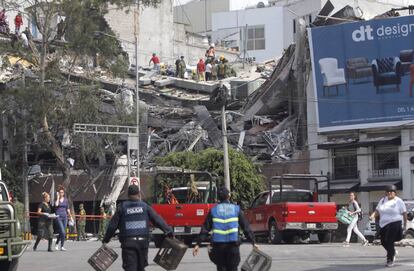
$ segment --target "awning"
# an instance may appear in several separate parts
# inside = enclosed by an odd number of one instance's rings
[[[319,144],[318,145],[318,149],[323,149],[327,150],[331,149],[350,148],[367,147],[371,146],[390,145],[401,145],[401,137],[399,136],[395,136],[393,137],[378,137],[368,138],[360,140],[356,139],[351,139],[334,141],[330,141]]]
[[[399,136],[395,136],[393,137],[383,137],[367,138],[359,141],[358,143],[358,147],[367,147],[375,145],[375,146],[384,145],[401,145],[401,137]]]
[[[391,185],[395,185],[399,191],[400,190],[402,189],[402,180],[400,179],[401,180],[397,180],[379,181],[372,181],[361,185],[360,187],[360,191],[364,192],[377,191],[385,191],[386,186]]]
[[[323,149],[327,150],[332,149],[347,148],[351,148],[356,147],[357,142],[358,144],[358,139],[354,138],[350,138],[350,139],[339,140],[333,141],[328,141],[317,145],[318,149]]]
[[[331,182],[330,185],[330,193],[334,194],[345,193],[357,190],[360,183],[360,181],[358,180],[353,180],[355,181],[339,182]],[[319,188],[319,193],[322,194],[327,194],[328,192],[328,187],[326,182],[322,187]]]

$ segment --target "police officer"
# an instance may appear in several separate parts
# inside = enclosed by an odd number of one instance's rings
[[[211,260],[217,267],[217,271],[237,271],[237,268],[240,262],[240,252],[239,248],[240,244],[239,232],[241,227],[245,234],[251,241],[253,246],[258,249],[258,247],[255,243],[254,233],[251,231],[250,227],[239,206],[229,202],[230,194],[228,188],[223,187],[218,190],[218,196],[220,203],[210,210],[202,227],[197,244],[192,251],[194,256],[198,255],[200,243],[205,240],[209,232],[212,232],[211,240],[212,246],[211,252],[209,254]]]
[[[109,242],[117,229],[119,229],[119,239],[121,243],[122,253],[123,269],[126,271],[144,271],[146,266],[148,266],[149,229],[149,222],[158,227],[168,236],[172,236],[172,230],[156,212],[149,206],[139,199],[139,189],[137,185],[131,185],[128,189],[128,194],[129,200],[125,201],[118,205],[117,209],[108,226],[103,242],[104,244]]]

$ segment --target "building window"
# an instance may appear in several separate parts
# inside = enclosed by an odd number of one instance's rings
[[[357,154],[357,149],[333,149],[333,167],[334,179],[353,179],[358,178]]]
[[[265,30],[264,26],[249,26],[247,30],[247,50],[264,50],[265,48]]]
[[[380,146],[374,147],[373,154],[373,172],[372,177],[379,177],[398,176],[400,175],[399,164],[399,155],[398,146],[395,145],[391,146]]]

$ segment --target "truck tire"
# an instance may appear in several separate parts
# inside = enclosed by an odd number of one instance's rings
[[[318,235],[319,242],[322,243],[326,243],[331,241],[331,232],[327,231],[323,231],[325,232],[320,232],[316,235]]]
[[[277,229],[277,225],[275,221],[273,219],[269,224],[269,231],[268,233],[269,243],[274,244],[280,244],[282,240],[282,236],[281,232]]]
[[[185,237],[183,240],[184,244],[188,246],[190,248],[192,247],[193,239],[193,237],[189,236],[190,237]]]
[[[11,271],[17,271],[18,263],[18,259],[15,259],[11,261],[0,261],[0,270]]]
[[[156,248],[161,248],[162,244],[164,240],[164,236],[160,235],[153,235],[152,237],[154,244]]]

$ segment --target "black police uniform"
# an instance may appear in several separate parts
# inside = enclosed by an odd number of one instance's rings
[[[212,249],[209,253],[210,260],[217,266],[217,271],[236,271],[241,259],[240,256],[240,251],[239,247],[241,242],[239,237],[238,240],[234,242],[218,243],[212,242]],[[210,210],[202,227],[199,238],[196,244],[200,245],[202,241],[206,240],[210,232],[214,230],[213,227],[213,218],[212,211]],[[255,237],[242,211],[239,211],[238,216],[239,230],[242,229],[247,237],[251,241],[253,246],[255,243]],[[231,203],[227,200],[220,202],[223,203]]]
[[[172,235],[172,230],[154,210],[144,202],[137,200],[129,200],[120,204],[117,208],[116,212],[109,223],[103,242],[104,243],[108,243],[118,228],[120,230],[119,239],[121,243],[122,252],[123,268],[126,271],[143,271],[148,264],[149,230],[149,222],[164,231],[165,234]]]

